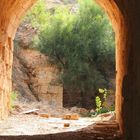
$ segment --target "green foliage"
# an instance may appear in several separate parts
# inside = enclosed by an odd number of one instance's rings
[[[96,96],[96,112],[99,113],[101,112],[102,106],[102,102],[99,96]]]
[[[17,95],[18,97],[17,91],[12,91],[11,95],[10,96],[10,109],[11,111],[14,107],[14,103],[17,99]]]
[[[104,113],[112,111],[116,110],[115,109],[114,107],[116,106],[112,105],[114,106],[109,106],[107,100],[108,96],[111,94],[113,94],[111,90],[108,90],[104,88],[105,89],[99,89],[99,92],[102,96],[103,94],[103,101],[100,96],[96,96],[95,103],[96,101],[96,110],[95,114],[97,115],[98,114]]]
[[[108,95],[110,92],[110,91],[104,88],[105,89],[99,89],[99,93],[103,94],[103,99],[106,100]]]
[[[38,0],[37,2],[31,9],[24,18],[23,21],[24,22],[26,22],[31,23],[34,28],[38,28],[40,30],[38,31],[45,30],[46,25],[48,22],[47,20],[50,15],[49,11],[48,13],[47,11],[45,3],[45,0]]]
[[[114,58],[114,35],[110,24],[106,15],[98,6],[93,0],[79,0],[79,8],[76,13],[72,13],[67,7],[62,6],[54,9],[53,14],[52,11],[48,11],[44,5],[44,1],[39,0],[38,4],[30,11],[25,19],[31,21],[34,27],[39,28],[39,34],[34,41],[40,43],[35,45],[40,51],[49,56],[49,60],[51,64],[56,64],[62,72],[60,76],[60,80],[63,85],[65,90],[72,93],[79,92],[83,95],[88,93],[95,94],[100,87],[109,87],[109,78],[114,76],[114,69],[115,65]]]
[[[107,86],[107,81],[108,71],[114,70],[114,46],[112,42],[114,41],[112,35],[112,31],[109,23],[107,18],[101,9],[90,0],[86,1],[80,1],[80,6],[79,11],[75,14],[70,13],[67,9],[61,7],[61,8],[56,9],[54,15],[50,18],[50,22],[44,31],[40,35],[40,50],[44,53],[48,55],[51,63],[56,64],[59,68],[63,70],[63,74],[61,76],[62,82],[65,88],[68,92],[72,92],[77,91],[86,93],[87,92],[92,92],[99,88],[103,86]],[[107,61],[108,64],[103,63]],[[110,69],[110,64],[112,65]]]

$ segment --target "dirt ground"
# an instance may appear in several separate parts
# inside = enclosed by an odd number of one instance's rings
[[[64,120],[60,118],[43,118],[36,115],[14,115],[5,120],[0,122],[0,140],[121,140],[117,123],[114,121],[104,121],[109,119],[109,115],[108,117],[101,118],[101,116],[94,118],[79,118],[79,120]],[[70,126],[68,127],[64,127],[65,122],[70,124]]]
[[[95,123],[94,119],[88,118],[79,118],[79,120],[64,120],[60,118],[44,118],[39,116],[33,115],[14,115],[12,116],[11,116],[6,120],[0,122],[0,135],[30,135],[47,134],[59,133],[62,132],[75,131],[82,128],[87,127],[87,126]],[[64,124],[66,124],[68,123],[71,125],[68,127],[64,127]]]
[[[53,118],[55,117],[45,118],[37,115],[29,114],[21,114],[23,115],[17,114],[19,115],[12,115],[6,120],[0,121],[0,135],[32,135],[47,134],[51,134],[65,132],[76,131],[80,129],[84,128],[101,120],[109,120],[110,116],[102,118],[100,117],[92,118],[84,117],[86,118],[81,118],[81,117],[77,120],[65,120],[61,118]],[[63,126],[66,124],[70,124],[69,125],[68,127]]]
[[[118,138],[118,127],[116,121],[114,124],[114,113],[108,113],[100,115],[96,117],[82,117],[81,118],[80,113],[87,113],[87,110],[80,108],[74,107],[70,109],[60,108],[62,109],[55,108],[53,109],[44,104],[40,103],[29,104],[25,103],[26,104],[16,103],[11,113],[11,114],[8,119],[0,121],[0,140],[32,140],[61,140],[65,139],[70,140],[95,140],[99,138],[99,139],[108,140],[121,140],[119,139]],[[65,115],[74,115],[75,118],[75,112],[77,112],[75,120],[69,119],[64,118]],[[99,122],[109,122],[109,123],[101,125],[97,126],[98,121]],[[41,113],[45,114],[45,117],[41,115],[43,114]],[[31,111],[34,110],[36,111]]]

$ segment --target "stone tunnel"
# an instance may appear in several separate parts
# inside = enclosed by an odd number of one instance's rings
[[[139,135],[140,127],[140,1],[138,0],[96,0],[99,4],[107,13],[112,23],[115,32],[116,44],[116,119],[119,124],[120,128],[125,140],[140,140],[140,133]],[[20,22],[21,17],[25,14],[28,9],[37,1],[35,0],[0,0],[0,7],[1,11],[0,14],[0,118],[3,119],[7,118],[9,113],[10,98],[12,82],[11,77],[12,73],[13,51],[13,42],[15,34]]]

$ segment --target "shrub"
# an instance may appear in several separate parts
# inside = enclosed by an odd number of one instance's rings
[[[17,99],[17,95],[18,97],[17,91],[12,91],[11,95],[10,96],[10,109],[11,111],[14,107],[14,103]]]

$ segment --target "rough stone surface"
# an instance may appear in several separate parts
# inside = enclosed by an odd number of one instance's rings
[[[35,0],[29,0],[25,2],[25,0],[2,0],[0,3],[0,7],[1,11],[0,16],[0,63],[1,61],[0,66],[0,118],[2,119],[7,118],[7,117],[9,113],[10,97],[12,86],[12,71],[13,53],[13,39],[15,35],[15,33],[19,24],[21,16],[26,12],[29,7],[31,7]]]
[[[19,100],[24,101],[40,101],[44,102],[50,106],[55,107],[62,107],[63,99],[63,89],[62,85],[58,83],[59,73],[60,73],[57,68],[49,64],[48,61],[47,56],[44,55],[38,51],[37,50],[25,49],[20,48],[20,50],[16,54],[14,58],[13,71],[13,90],[17,91],[19,96]]]
[[[18,54],[14,54],[13,68],[12,71],[12,91],[17,93],[18,100],[20,100],[22,102],[36,101],[36,99],[32,92],[32,91],[29,86],[29,83],[30,79],[28,75],[28,71],[27,69],[22,63],[20,59],[17,55]]]

